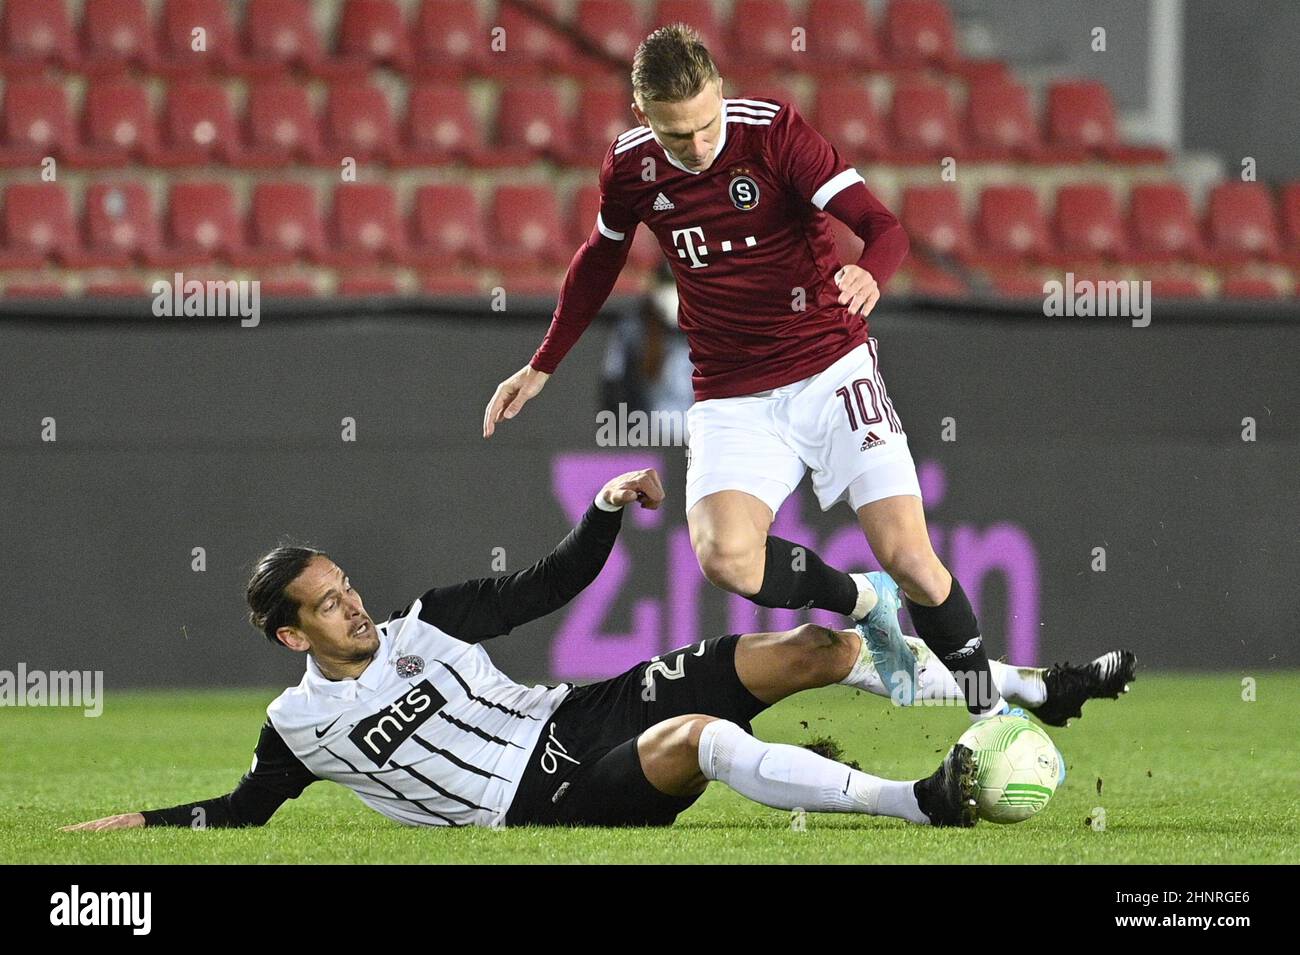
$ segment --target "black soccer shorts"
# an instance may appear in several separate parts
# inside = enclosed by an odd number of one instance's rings
[[[676,716],[695,713],[729,719],[750,732],[750,720],[769,705],[756,698],[739,680],[734,661],[738,633],[712,638],[642,662],[610,680],[575,687],[544,726],[505,819],[505,825],[667,826],[699,796],[672,796],[657,790],[646,778],[637,753],[637,737],[653,725]]]

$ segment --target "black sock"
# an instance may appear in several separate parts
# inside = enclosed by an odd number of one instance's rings
[[[959,581],[954,576],[949,597],[941,604],[932,607],[919,604],[904,596],[911,619],[918,635],[951,672],[965,697],[968,711],[972,713],[986,712],[1001,695],[993,680],[987,656],[983,647],[979,626],[967,597]]]
[[[858,595],[857,586],[849,575],[828,566],[811,549],[770,535],[767,539],[763,582],[758,592],[748,599],[762,606],[772,608],[799,609],[814,607],[848,615],[856,606]]]

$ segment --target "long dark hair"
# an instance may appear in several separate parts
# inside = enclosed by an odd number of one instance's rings
[[[258,560],[247,585],[246,600],[250,609],[249,620],[253,627],[262,632],[272,644],[282,645],[276,633],[280,627],[297,625],[300,604],[287,594],[287,588],[316,556],[329,557],[326,553],[310,546],[294,545],[281,545],[268,552]]]

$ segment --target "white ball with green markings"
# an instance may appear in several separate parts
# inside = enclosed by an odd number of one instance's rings
[[[995,823],[1012,823],[1024,821],[1042,810],[1055,792],[1060,774],[1060,756],[1052,741],[1040,726],[1023,717],[999,716],[985,719],[973,725],[958,741],[973,750],[978,776],[977,808],[980,818]]]

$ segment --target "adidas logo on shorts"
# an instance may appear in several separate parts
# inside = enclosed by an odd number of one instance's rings
[[[863,451],[882,445],[886,442],[873,431],[868,431],[859,449]]]

